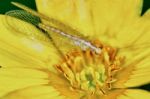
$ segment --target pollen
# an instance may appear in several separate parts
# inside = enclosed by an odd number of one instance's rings
[[[89,49],[82,51],[84,50],[74,50],[66,54],[64,59],[61,60],[59,64],[55,65],[56,70],[57,68],[58,73],[62,74],[70,83],[70,87],[75,90],[80,90],[92,93],[104,94],[108,91],[112,89],[111,85],[117,80],[114,77],[115,73],[121,69],[120,66],[125,58],[117,56],[117,49],[113,48],[109,46],[106,46],[100,43],[98,42],[100,41],[94,41],[93,44],[98,47],[101,48],[101,52],[102,53],[98,54],[94,52]]]

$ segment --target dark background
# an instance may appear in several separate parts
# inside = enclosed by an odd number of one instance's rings
[[[0,0],[0,14],[4,14],[6,12],[10,10],[17,9],[18,9],[18,8],[10,4],[11,1],[14,1],[19,2],[31,8],[36,10],[35,0]],[[149,8],[150,8],[150,0],[144,0],[144,2],[143,6],[144,4],[142,14]],[[150,92],[150,84],[145,85],[140,87],[142,89],[149,90]]]
[[[36,9],[35,0],[0,0],[0,14],[4,14],[6,12],[10,10],[17,9],[18,9],[18,8],[14,6],[9,2],[16,1],[14,2],[19,2],[23,4],[28,6],[29,7],[33,9]]]

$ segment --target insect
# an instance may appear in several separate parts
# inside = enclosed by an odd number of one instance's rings
[[[96,52],[94,53],[100,54],[101,52],[101,48],[99,48],[94,45],[84,37],[81,33],[74,29],[66,25],[58,20],[48,17],[29,8],[21,4],[14,2],[12,2],[12,4],[24,10],[13,10],[6,13],[6,15],[14,17],[22,20],[32,24],[44,32],[41,37],[41,34],[31,33],[24,33],[24,35],[28,35],[26,36],[34,38],[41,40],[42,41],[48,41],[52,40],[56,46],[57,48],[58,46],[61,50],[60,46],[66,47],[62,45],[66,43],[68,47],[77,47],[81,49],[82,50],[91,49],[89,50]],[[9,19],[10,18],[6,17],[6,20],[9,25],[16,30],[17,30],[15,26],[11,21],[9,23]],[[41,20],[43,20],[47,22],[46,24],[41,22]],[[19,31],[23,31],[25,30],[21,30]]]

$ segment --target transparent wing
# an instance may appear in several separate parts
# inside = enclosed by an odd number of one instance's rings
[[[70,34],[75,35],[80,38],[86,39],[80,32],[75,29],[72,28],[74,27],[71,27],[63,23],[59,20],[52,18],[46,16],[40,13],[38,13],[35,11],[19,3],[15,2],[11,2],[12,4],[26,11],[35,16],[40,17],[40,19],[45,20],[43,21],[47,21],[45,22],[51,26],[53,26],[57,28],[63,30],[61,31],[65,31],[65,32]]]
[[[92,43],[85,39],[85,37],[79,33],[79,32],[72,28],[55,19],[47,17],[40,13],[38,13],[35,11],[21,4],[12,2],[14,3],[11,3],[18,7],[24,10],[25,11],[14,11],[6,13],[7,15],[15,17],[30,23],[36,26],[42,30],[44,30],[44,35],[45,35],[51,39],[56,47],[60,49],[62,53],[65,53],[71,50],[72,49],[79,49],[84,50],[88,48],[94,51],[99,52],[100,52],[100,48],[98,48],[92,44]],[[47,22],[45,23],[44,24],[40,22],[40,18],[41,19]],[[14,26],[16,25],[11,25]]]
[[[41,23],[41,22],[40,18],[29,13],[23,10],[11,10],[13,11],[9,11],[4,14],[10,16],[11,16],[22,20],[32,24],[36,26],[40,23]]]
[[[46,31],[45,34],[46,35],[54,42],[57,47],[58,48],[62,50],[62,52],[70,50],[72,47],[72,50],[75,46],[75,48],[79,48],[83,50],[87,48],[91,48],[89,49],[93,50],[97,52],[100,52],[100,49],[97,48],[88,42],[87,38],[86,38],[80,33],[76,30],[72,28],[67,25],[66,25],[58,20],[45,16],[44,15],[33,10],[23,5],[18,3],[12,2],[12,4],[26,11],[23,12],[22,10],[21,14],[19,11],[15,11],[15,13],[6,13],[10,15],[10,16],[14,16],[16,17],[32,24]],[[128,46],[124,47],[122,47],[118,50],[123,51],[125,49],[133,50],[134,49],[140,49],[148,47],[150,43],[146,43],[144,44],[132,44]],[[69,38],[65,35],[60,35],[61,33],[59,32],[63,32],[70,35],[76,36],[75,40],[73,37]],[[43,19],[46,24],[46,26],[40,25],[41,23],[40,18],[42,21]],[[45,27],[50,26],[47,28]],[[18,14],[16,14],[16,13],[20,13]],[[52,29],[55,28],[55,30]]]
[[[80,47],[74,46],[74,45],[72,41],[70,40],[72,39],[66,38],[66,37],[59,34],[60,33],[55,33],[55,31],[51,31],[41,27],[39,27],[39,24],[42,24],[39,17],[33,15],[23,10],[13,10],[6,13],[6,18],[5,22],[7,27],[9,28],[7,29],[11,29],[12,33],[16,33],[14,35],[20,36],[23,37],[28,37],[28,38],[33,40],[37,40],[48,46],[49,44],[53,44],[57,50],[58,50],[61,55],[67,54],[65,53],[72,49],[76,49]],[[42,31],[42,33],[38,33],[34,32],[33,34],[32,29],[32,28],[23,24],[22,23],[20,27],[19,24],[16,23],[16,20],[14,22],[11,17],[17,18],[17,19],[22,20],[31,24],[39,29],[39,31]]]
[[[13,35],[24,37],[31,38],[29,39],[41,41],[43,43],[48,45],[49,42],[51,42],[50,37],[49,37],[45,34],[40,32],[40,29],[39,32],[33,32],[31,27],[36,26],[34,27],[38,26],[36,25],[40,23],[40,19],[37,17],[30,14],[23,10],[12,10],[14,11],[10,11],[6,13],[5,23],[6,27],[12,31],[14,32],[11,32],[15,34]],[[23,24],[25,23],[19,20],[22,20],[31,24],[32,24],[34,25],[29,25]],[[22,22],[21,27],[20,24],[17,23]],[[12,18],[13,17],[15,18]]]

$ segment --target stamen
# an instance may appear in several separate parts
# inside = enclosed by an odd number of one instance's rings
[[[102,89],[100,87],[100,90],[105,96],[106,92]]]
[[[113,78],[113,75],[120,69],[119,65],[121,64],[122,60],[122,58],[116,56],[116,50],[113,49],[113,48],[106,46],[102,50],[101,54],[97,54],[92,52],[91,50],[79,51],[75,51],[71,52],[66,55],[67,59],[64,61],[63,59],[63,65],[61,62],[60,65],[56,65],[58,72],[62,73],[67,80],[69,80],[70,84],[74,90],[78,89],[84,91],[94,94],[97,93],[102,94],[106,94],[107,92],[108,91],[112,89],[112,83],[113,83],[117,80]],[[111,56],[112,55],[114,56]]]

